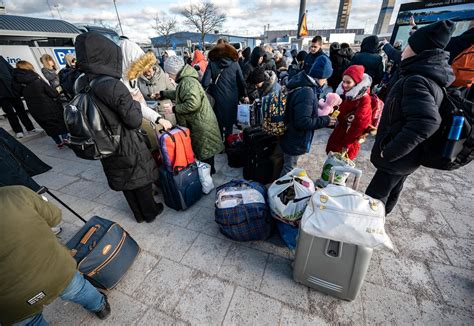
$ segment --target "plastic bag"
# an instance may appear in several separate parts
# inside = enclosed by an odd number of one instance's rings
[[[372,248],[382,245],[393,250],[393,245],[384,228],[385,222],[385,205],[380,201],[347,187],[330,184],[326,188],[318,189],[313,195],[301,220],[301,230],[313,236],[359,245]]]
[[[275,181],[268,190],[269,204],[272,216],[277,219],[289,224],[296,225],[296,222],[302,217],[308,202],[311,196],[315,191],[314,183],[307,175],[305,170],[296,168],[284,176]]]
[[[320,185],[324,187],[328,185],[331,168],[334,166],[341,166],[355,168],[355,163],[347,157],[347,153],[339,153],[329,152],[328,156],[324,164],[323,169],[320,180],[317,180],[322,184]],[[336,184],[346,186],[346,181],[350,175],[350,173],[336,173],[333,184]]]
[[[241,205],[256,203],[265,204],[265,198],[260,192],[255,189],[248,187],[229,187],[218,192],[217,195],[216,206],[221,209],[232,208]]]
[[[202,192],[205,194],[209,194],[214,188],[214,184],[211,175],[211,166],[208,164],[203,162],[197,161],[196,161],[198,168],[199,178],[202,185]]]
[[[246,125],[250,125],[250,104],[239,104],[238,106],[237,115],[237,119],[238,123]]]
[[[297,226],[293,226],[289,224],[277,220],[276,222],[277,228],[281,237],[283,241],[290,250],[295,250],[297,245],[297,238],[299,231],[299,227]]]

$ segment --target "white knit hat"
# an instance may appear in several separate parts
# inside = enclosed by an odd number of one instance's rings
[[[170,56],[165,60],[164,64],[164,68],[165,72],[171,75],[175,75],[175,76],[181,71],[185,64],[182,58],[178,56]]]

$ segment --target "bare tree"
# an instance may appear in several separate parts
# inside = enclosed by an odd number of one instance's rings
[[[191,4],[180,12],[185,17],[187,25],[194,27],[200,32],[201,36],[201,42],[204,48],[204,44],[205,35],[212,32],[216,29],[222,26],[226,19],[226,14],[221,12],[213,3],[206,1],[195,4]]]
[[[155,25],[152,27],[157,31],[158,35],[164,37],[166,47],[171,47],[172,43],[171,42],[171,34],[176,30],[176,26],[177,22],[175,17],[171,18],[165,17],[160,18],[159,16],[155,16]]]

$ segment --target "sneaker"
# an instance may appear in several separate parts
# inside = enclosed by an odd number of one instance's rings
[[[17,138],[19,139],[24,138],[24,133],[23,132],[20,132],[16,133],[16,138]]]
[[[56,236],[60,234],[62,232],[62,228],[59,226],[55,226],[57,227],[52,227],[51,230]]]
[[[111,309],[109,304],[107,295],[103,293],[102,294],[104,297],[105,302],[103,308],[99,311],[93,313],[100,319],[103,320],[107,318],[110,314],[111,313]]]
[[[29,130],[28,133],[31,134],[36,134],[41,132],[42,130],[43,129],[36,128],[35,129]]]

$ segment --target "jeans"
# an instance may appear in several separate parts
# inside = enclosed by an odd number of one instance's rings
[[[280,175],[280,177],[281,177],[292,171],[293,169],[297,167],[298,161],[301,156],[301,155],[294,156],[290,155],[284,153],[284,161],[282,171]]]
[[[102,310],[105,304],[105,297],[88,281],[77,271],[69,284],[60,295],[61,299],[82,305],[85,309],[91,312],[96,312]],[[43,317],[42,313],[41,313],[16,323],[12,326],[48,326],[47,322]]]
[[[392,211],[396,204],[399,198],[401,192],[403,188],[403,185],[408,175],[394,175],[384,172],[380,170],[377,170],[368,187],[366,190],[366,194],[370,197],[381,200],[385,204],[386,214],[388,214]]]
[[[56,135],[51,137],[55,142],[55,143],[59,145],[60,144],[61,144],[64,140],[69,139],[69,134],[63,134],[61,135]]]

